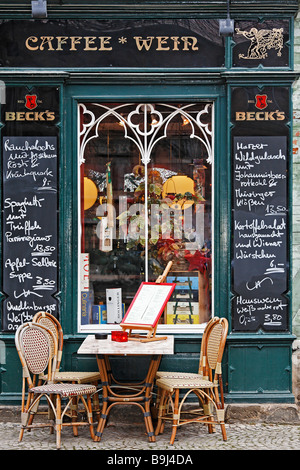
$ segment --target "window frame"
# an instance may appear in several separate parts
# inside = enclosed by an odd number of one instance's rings
[[[212,292],[212,315],[219,315],[220,305],[223,312],[229,312],[230,307],[229,302],[230,262],[230,247],[228,241],[230,230],[230,197],[229,184],[225,184],[220,187],[220,175],[226,176],[230,182],[229,144],[226,139],[227,130],[226,119],[228,112],[226,108],[226,96],[225,87],[219,84],[202,85],[198,83],[197,86],[191,87],[187,84],[179,85],[170,84],[167,91],[158,84],[148,86],[136,84],[136,86],[129,85],[119,86],[117,94],[115,84],[107,84],[103,87],[94,84],[90,86],[87,93],[87,86],[79,85],[69,86],[65,96],[66,100],[66,128],[72,136],[72,145],[66,148],[66,163],[69,155],[72,162],[71,168],[65,168],[65,173],[72,175],[72,192],[65,197],[66,207],[70,208],[70,225],[65,226],[65,233],[71,242],[71,246],[64,250],[62,258],[66,260],[62,271],[66,292],[62,297],[62,309],[65,305],[64,322],[77,334],[90,334],[100,331],[107,334],[118,325],[81,325],[80,320],[79,299],[79,262],[78,229],[79,225],[78,198],[78,186],[80,177],[78,161],[78,104],[82,102],[148,102],[214,102],[213,120],[214,136],[214,165],[212,173],[212,184],[219,189],[212,194],[214,211],[212,215],[212,221],[213,237],[212,241],[213,257],[212,265],[214,270]],[[159,324],[157,329],[158,334],[166,332],[177,335],[198,335],[203,333],[205,324],[195,325],[167,325]],[[67,256],[68,252],[72,259],[71,266]]]

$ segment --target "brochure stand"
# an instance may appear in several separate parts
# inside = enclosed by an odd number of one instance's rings
[[[155,337],[158,321],[165,308],[166,305],[173,292],[176,285],[175,283],[155,283],[143,282],[140,286],[120,326],[124,331],[128,329],[128,340],[134,340],[144,342],[155,341],[167,339],[167,337]],[[132,334],[132,330],[142,330],[147,331],[147,335]]]

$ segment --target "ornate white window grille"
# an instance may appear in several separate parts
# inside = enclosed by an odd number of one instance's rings
[[[96,118],[93,112],[87,108],[85,104],[79,103],[79,111],[90,118],[89,122],[82,124],[82,130],[78,132],[80,135],[79,164],[85,162],[84,153],[86,146],[90,140],[99,137],[99,126],[110,115],[115,116],[116,119],[123,124],[124,133],[124,137],[133,141],[140,151],[142,164],[147,165],[151,159],[151,153],[154,147],[161,139],[166,138],[169,124],[178,115],[188,120],[192,128],[190,138],[198,139],[205,146],[207,153],[207,163],[212,163],[213,155],[213,103],[206,104],[204,108],[195,115],[188,111],[196,105],[194,104],[189,104],[179,107],[169,104],[132,104],[124,103],[113,108],[104,104],[92,103],[93,106],[99,107],[102,111],[101,115]],[[143,124],[132,122],[135,115],[143,118]],[[212,122],[203,122],[202,118],[210,113],[212,116]],[[130,106],[132,109],[125,118],[122,111],[126,108],[127,111]],[[160,106],[164,108],[164,113],[159,111]],[[165,113],[168,108],[169,114]]]

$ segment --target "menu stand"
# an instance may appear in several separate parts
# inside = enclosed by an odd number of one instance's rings
[[[161,337],[155,337],[157,326],[154,328],[142,325],[136,325],[122,324],[120,325],[123,330],[124,331],[129,330],[128,333],[128,340],[130,340],[144,342],[163,340],[167,339],[167,336]],[[137,334],[132,334],[132,330],[136,330],[137,328],[139,329],[146,330],[148,331],[147,335]]]

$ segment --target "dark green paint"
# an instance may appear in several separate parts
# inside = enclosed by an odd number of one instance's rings
[[[77,275],[77,212],[76,105],[79,100],[153,100],[187,100],[215,99],[216,118],[215,123],[215,184],[218,189],[215,195],[215,314],[227,317],[231,326],[230,303],[230,150],[230,86],[275,85],[291,86],[297,75],[291,70],[246,70],[231,70],[231,39],[227,39],[226,68],[222,70],[183,71],[179,69],[170,73],[166,70],[155,71],[139,70],[95,70],[41,71],[37,74],[33,71],[10,70],[2,71],[0,78],[10,85],[30,85],[34,84],[59,86],[61,91],[60,188],[60,281],[61,321],[65,335],[62,365],[63,370],[97,370],[95,357],[77,355],[77,350],[85,336],[77,333]],[[229,334],[223,361],[223,373],[227,402],[295,402],[291,390],[291,346],[295,336],[291,334],[267,334],[261,331],[254,334]],[[49,18],[125,18],[206,17],[217,18],[226,16],[226,1],[199,2],[138,2],[128,1],[122,5],[115,1],[105,4],[90,0],[88,12],[81,7],[82,2],[67,0],[62,2],[48,1]],[[0,364],[0,404],[20,404],[21,380],[21,367],[15,348],[13,334],[0,334],[5,346],[5,363]],[[298,10],[298,2],[294,0],[286,2],[274,0],[271,7],[269,1],[247,2],[239,0],[230,2],[234,18],[275,17],[282,16],[291,20],[291,32],[293,19]],[[175,338],[175,355],[163,357],[161,365],[163,369],[197,371],[202,335],[187,335],[177,334]],[[0,2],[0,18],[17,18],[22,19],[31,17],[30,3],[12,0],[8,7],[7,2]],[[291,41],[290,53],[293,58],[293,45]],[[292,196],[290,188],[290,204]]]

